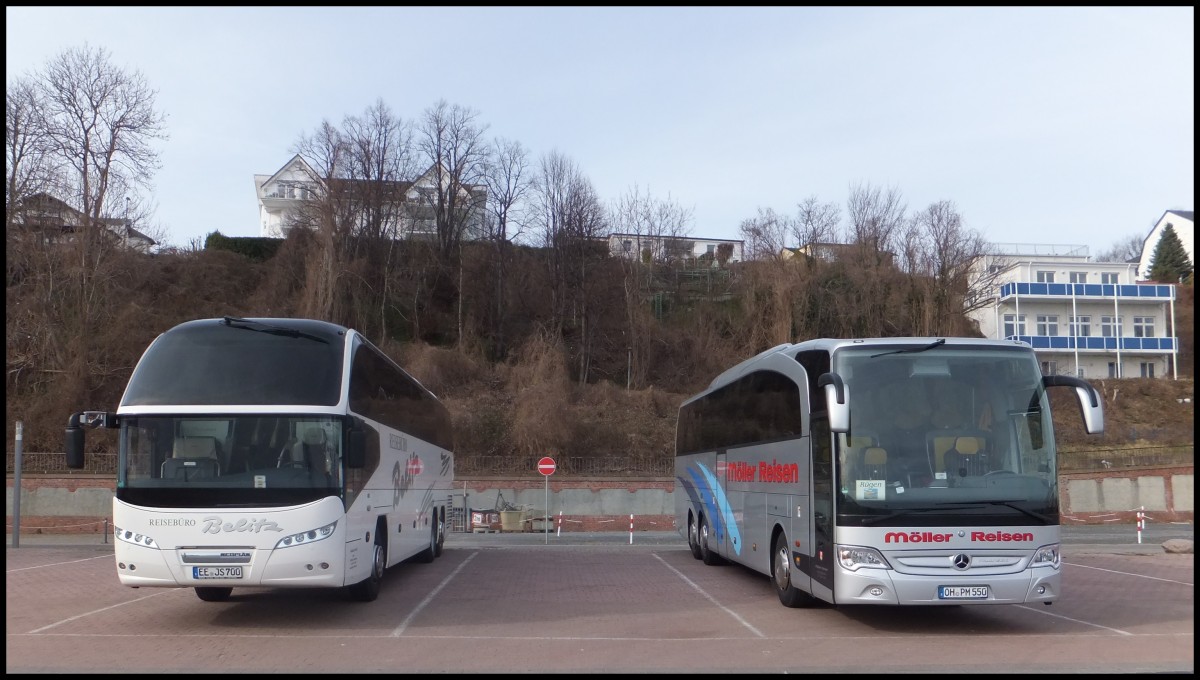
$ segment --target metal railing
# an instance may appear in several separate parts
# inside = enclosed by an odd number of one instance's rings
[[[1059,471],[1099,471],[1110,469],[1171,465],[1194,465],[1194,444],[1169,446],[1104,448],[1059,451]],[[623,477],[631,478],[670,477],[674,475],[674,458],[669,455],[630,454],[598,456],[556,456],[556,478]],[[455,459],[455,473],[457,477],[491,476],[541,478],[537,465],[541,456],[461,455]],[[80,475],[116,475],[117,454],[89,453],[85,458],[85,468],[76,470],[68,469],[63,453],[22,453],[23,474]],[[6,458],[6,472],[11,475],[14,471],[14,451],[8,451]]]

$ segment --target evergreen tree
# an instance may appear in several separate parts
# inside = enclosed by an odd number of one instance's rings
[[[1190,279],[1193,270],[1193,265],[1175,231],[1173,225],[1168,224],[1164,230],[1155,248],[1148,275],[1150,280],[1175,283]]]

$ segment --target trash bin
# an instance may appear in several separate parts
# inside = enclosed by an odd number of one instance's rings
[[[501,531],[524,531],[524,525],[527,513],[523,510],[504,510],[500,512]]]

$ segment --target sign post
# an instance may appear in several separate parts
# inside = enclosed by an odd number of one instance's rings
[[[548,484],[549,476],[555,472],[556,466],[554,459],[548,456],[540,459],[538,463],[538,471],[544,476],[545,484],[544,496],[545,495],[543,516],[544,542],[548,545],[548,527],[549,507]]]

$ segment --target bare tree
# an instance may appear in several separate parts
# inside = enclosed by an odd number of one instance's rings
[[[787,245],[787,237],[795,231],[795,226],[791,218],[777,213],[771,208],[758,208],[758,213],[756,217],[744,220],[739,227],[739,231],[745,243],[745,258],[749,260],[777,260],[783,258],[783,251]]]
[[[488,206],[487,237],[494,245],[494,258],[495,285],[492,291],[494,296],[492,308],[494,315],[491,325],[491,352],[493,360],[501,358],[507,353],[504,329],[506,280],[505,271],[510,228],[515,226],[519,232],[524,219],[523,210],[532,185],[527,152],[519,142],[498,137],[493,143],[483,179],[488,189]]]
[[[603,240],[607,227],[606,215],[590,182],[569,158],[554,150],[542,157],[534,187],[538,211],[535,222],[547,249],[552,283],[551,328],[560,339],[569,330],[577,339],[577,375],[580,382],[587,382],[594,328],[590,322],[594,310],[589,305],[590,267],[593,262],[604,258]]]
[[[57,194],[62,181],[51,156],[53,149],[45,117],[44,91],[37,82],[27,77],[21,77],[10,83],[7,89],[6,107],[6,232],[11,236],[17,213],[26,198],[41,192]]]
[[[452,262],[457,261],[458,280],[457,291],[462,291],[462,255],[461,244],[469,228],[481,232],[487,193],[484,182],[488,150],[484,136],[487,126],[477,123],[478,113],[470,108],[440,100],[425,111],[419,132],[420,138],[418,145],[428,163],[432,190],[424,194],[424,200],[433,213],[440,265],[448,272]],[[459,340],[463,335],[463,310],[461,292],[455,292],[458,302],[457,323]]]
[[[625,308],[627,365],[627,386],[640,385],[644,382],[650,358],[650,340],[652,320],[648,313],[646,303],[654,292],[656,267],[670,267],[677,264],[678,253],[673,251],[670,244],[685,243],[693,213],[670,198],[660,199],[653,197],[648,189],[644,193],[635,185],[616,201],[608,213],[612,233],[629,242],[630,253],[620,253],[619,261],[622,267]]]
[[[914,217],[911,242],[924,245],[911,256],[909,273],[914,281],[918,280],[923,294],[910,299],[910,304],[920,309],[914,332],[921,335],[961,335],[965,330],[960,325],[966,313],[985,304],[986,293],[995,282],[995,272],[978,272],[975,268],[986,251],[986,243],[980,234],[965,227],[961,215],[951,201],[941,201],[932,204]]]
[[[85,47],[69,49],[50,61],[41,75],[45,96],[48,131],[58,155],[73,171],[74,191],[80,210],[99,225],[107,212],[110,190],[119,175],[128,189],[149,188],[153,174],[160,166],[160,158],[152,143],[165,138],[165,116],[156,109],[157,94],[140,72],[123,70],[113,65],[106,49]]]
[[[1114,242],[1108,249],[1097,254],[1093,260],[1100,262],[1113,262],[1124,263],[1140,261],[1147,232],[1141,234],[1135,233],[1122,238]]]
[[[811,244],[832,243],[837,241],[840,221],[840,206],[836,203],[821,203],[815,195],[805,199],[798,204],[798,213],[793,225],[793,236],[798,247],[803,247]]]

